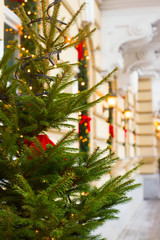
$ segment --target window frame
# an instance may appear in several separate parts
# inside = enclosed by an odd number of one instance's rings
[[[13,12],[8,8],[4,5],[4,19],[3,24],[6,24],[18,32],[19,32],[19,28],[22,26],[20,18]],[[3,38],[0,42],[0,60],[3,56],[4,52],[4,36],[3,34]],[[18,33],[18,43],[20,43],[20,36]],[[2,33],[5,34],[5,33],[6,32]],[[3,28],[4,30],[4,27]]]

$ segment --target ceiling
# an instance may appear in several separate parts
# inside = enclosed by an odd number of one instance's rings
[[[101,9],[104,10],[108,10],[123,9],[132,8],[147,7],[160,6],[160,0],[101,0]]]

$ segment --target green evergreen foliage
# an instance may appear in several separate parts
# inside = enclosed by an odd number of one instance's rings
[[[57,63],[57,53],[76,45],[91,34],[90,25],[86,25],[77,35],[72,36],[72,42],[66,42],[67,33],[83,7],[76,13],[67,25],[62,24],[56,20],[61,4],[59,0],[55,3],[50,21],[47,20],[46,1],[40,0],[42,19],[42,25],[43,38],[39,34],[33,24],[29,24],[29,19],[22,6],[18,11],[24,27],[32,39],[36,48],[36,56],[32,57],[29,53],[25,53],[26,58],[18,59],[17,64],[11,67],[7,67],[8,60],[15,51],[16,43],[11,44],[0,63],[0,185],[0,237],[4,240],[92,240],[102,240],[102,236],[92,236],[92,231],[102,224],[107,220],[117,218],[118,211],[114,206],[128,201],[127,192],[132,190],[139,186],[130,177],[131,171],[123,176],[112,178],[100,187],[93,186],[93,181],[99,180],[102,175],[109,173],[113,164],[118,160],[109,150],[109,146],[103,150],[97,149],[91,154],[79,153],[79,149],[75,149],[72,144],[79,139],[74,129],[74,124],[69,124],[69,120],[78,121],[72,118],[70,114],[85,110],[106,98],[106,95],[95,101],[86,103],[90,96],[98,87],[109,79],[112,73],[90,89],[75,94],[63,92],[67,87],[75,81],[72,69],[74,66],[67,62]],[[45,151],[36,136],[50,128],[61,129],[62,127],[71,128],[69,132],[53,146],[49,143]],[[24,139],[33,142],[35,147],[29,147],[24,143]],[[55,62],[60,73],[54,74],[55,68]],[[50,69],[54,75],[49,76]],[[12,75],[15,70],[16,78]],[[61,28],[61,32],[56,28]]]
[[[83,58],[79,59],[79,69],[78,78],[82,80],[80,81],[79,82],[78,87],[79,91],[83,91],[88,89],[88,83],[89,81],[87,73],[88,69],[88,66],[85,52],[87,51],[86,44],[87,43],[83,41],[82,44],[83,54]],[[80,141],[79,139],[80,145],[80,150],[83,152],[89,152],[89,147],[90,143],[89,138],[89,134],[87,130],[87,126],[84,125],[86,124],[80,124],[79,127],[79,133]],[[88,116],[88,110],[86,109],[81,112],[80,117],[83,115]],[[87,98],[86,100],[86,105],[87,103]],[[84,84],[84,85],[82,84],[83,82]],[[84,141],[85,140],[87,141]]]

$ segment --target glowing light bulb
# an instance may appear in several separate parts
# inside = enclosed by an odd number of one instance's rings
[[[69,36],[67,36],[65,40],[67,42],[71,42],[72,38]]]
[[[32,86],[29,86],[29,89],[32,90]]]
[[[31,15],[31,11],[28,11],[27,14],[30,15]]]
[[[129,120],[130,118],[131,120],[132,114],[132,113],[130,109],[126,109],[124,112],[124,115],[125,119]]]
[[[27,72],[31,72],[30,68],[29,70],[28,68]]]
[[[88,57],[87,55],[86,60],[89,60],[89,56]]]
[[[81,85],[84,86],[85,84],[85,82],[81,82]]]
[[[117,100],[116,95],[113,93],[112,92],[110,96],[108,96],[107,101],[109,109],[110,108],[112,108],[116,106]]]
[[[31,36],[28,36],[28,39],[31,39]]]
[[[28,0],[24,0],[24,2],[28,2]]]
[[[27,35],[24,35],[24,38],[27,38]]]
[[[25,48],[23,46],[22,50],[25,51]]]

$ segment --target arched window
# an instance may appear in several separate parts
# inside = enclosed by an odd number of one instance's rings
[[[1,51],[5,51],[5,49],[9,47],[8,41],[13,40],[18,40],[19,44],[20,42],[20,32],[21,22],[19,18],[16,14],[15,12],[15,8],[19,6],[20,2],[18,1],[5,0],[4,3],[5,4],[4,9],[4,35],[3,50]],[[13,65],[13,62],[12,63]]]

